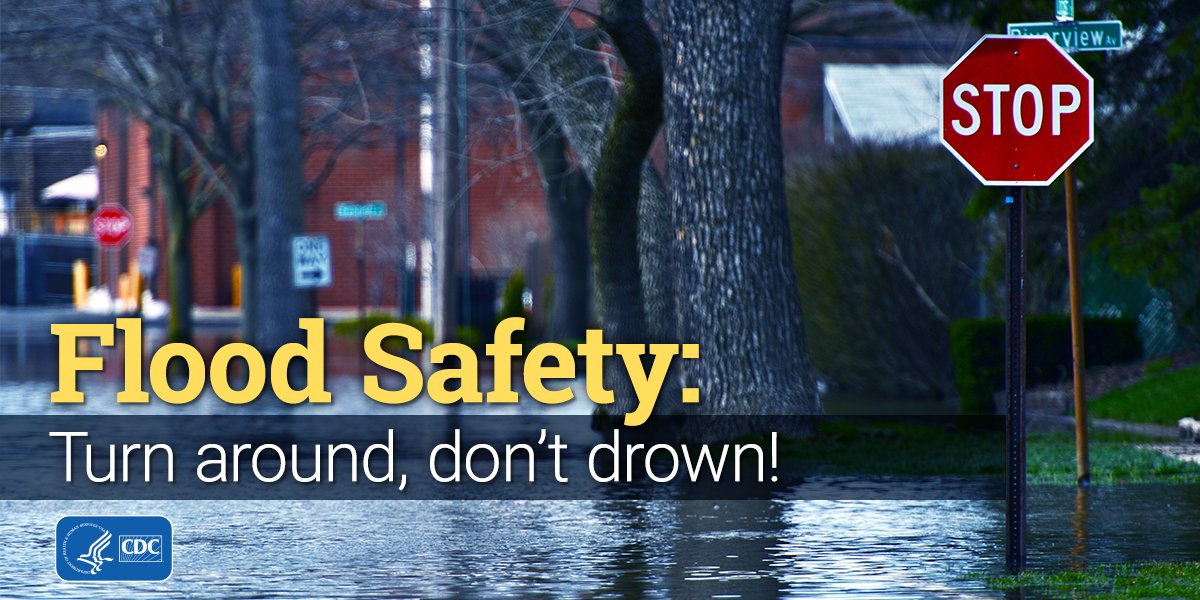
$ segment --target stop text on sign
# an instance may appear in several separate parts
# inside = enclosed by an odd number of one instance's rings
[[[124,235],[131,229],[131,224],[128,219],[116,217],[118,218],[98,218],[94,221],[93,226],[96,234],[108,237],[119,237]]]
[[[983,38],[943,75],[940,90],[941,142],[985,185],[1048,185],[1093,142],[1093,80],[1065,52],[1048,38],[988,35]]]
[[[1048,118],[1052,137],[1061,135],[1063,115],[1074,113],[1081,107],[1081,93],[1077,86],[1066,84],[1051,84],[1050,90],[1043,90],[1032,84],[1022,84],[1013,91],[1011,84],[993,83],[981,85],[982,90],[971,83],[963,83],[954,88],[953,102],[968,115],[968,119],[954,119],[951,124],[957,134],[966,136],[977,134],[981,125],[981,111],[990,111],[990,135],[1001,136],[1007,119],[1017,133],[1023,136],[1033,136],[1039,133]],[[1011,121],[1006,110],[1011,106]],[[980,97],[984,95],[990,95],[990,99]],[[1004,97],[1011,92],[1012,98]]]

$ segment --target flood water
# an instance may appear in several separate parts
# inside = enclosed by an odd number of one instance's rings
[[[958,598],[1003,596],[985,589],[979,577],[1002,572],[1004,504],[989,500],[645,501],[631,500],[529,501],[397,501],[0,501],[0,597],[55,597],[125,598],[136,592],[160,597],[235,598],[300,597],[647,597],[760,598],[783,597]],[[1181,486],[1098,486],[1082,497],[1072,488],[1043,487],[1030,490],[1029,565],[1035,568],[1068,568],[1130,560],[1200,560],[1200,488]],[[61,582],[54,573],[54,526],[60,515],[148,514],[168,516],[174,526],[174,573],[167,582],[80,585]],[[0,415],[47,413],[56,375],[54,338],[37,332],[21,336],[0,334]],[[354,376],[356,349],[331,338],[330,384],[336,413],[359,414],[377,409],[361,395],[361,380]],[[111,398],[119,385],[119,352],[110,351],[111,369],[81,381],[90,398]],[[150,411],[204,412],[225,410],[211,397],[184,407],[151,406]],[[91,413],[128,412],[108,400],[70,409]],[[411,410],[432,412],[442,407],[413,401]],[[219,339],[207,338],[197,345],[213,347]],[[578,402],[573,410],[590,411],[589,403]],[[534,410],[524,404],[510,410]]]

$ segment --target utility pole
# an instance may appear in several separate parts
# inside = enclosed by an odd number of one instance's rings
[[[434,282],[432,314],[435,336],[438,343],[453,339],[459,314],[458,305],[459,230],[461,226],[460,210],[464,208],[462,189],[463,178],[462,123],[459,103],[462,62],[461,34],[462,26],[462,0],[442,0],[439,5],[437,82],[435,115],[434,192],[433,236]]]

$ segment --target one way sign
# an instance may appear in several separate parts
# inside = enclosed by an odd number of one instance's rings
[[[328,237],[323,235],[295,236],[292,240],[292,259],[294,288],[305,288],[328,287],[332,282],[332,274],[330,245]]]

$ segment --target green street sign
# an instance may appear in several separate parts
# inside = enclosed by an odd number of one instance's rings
[[[387,216],[387,207],[385,203],[377,201],[375,202],[364,202],[360,203],[352,202],[339,202],[335,204],[334,216],[336,221],[351,221],[380,220]]]
[[[1007,26],[1007,35],[1024,36],[1034,36],[1047,35],[1060,47],[1070,52],[1081,51],[1099,51],[1118,50],[1122,48],[1122,23],[1118,21],[1080,21],[1067,23],[1042,22],[1032,23],[1012,23]]]
[[[1055,16],[1057,21],[1063,22],[1074,21],[1074,0],[1056,0],[1055,5],[1056,14]]]

